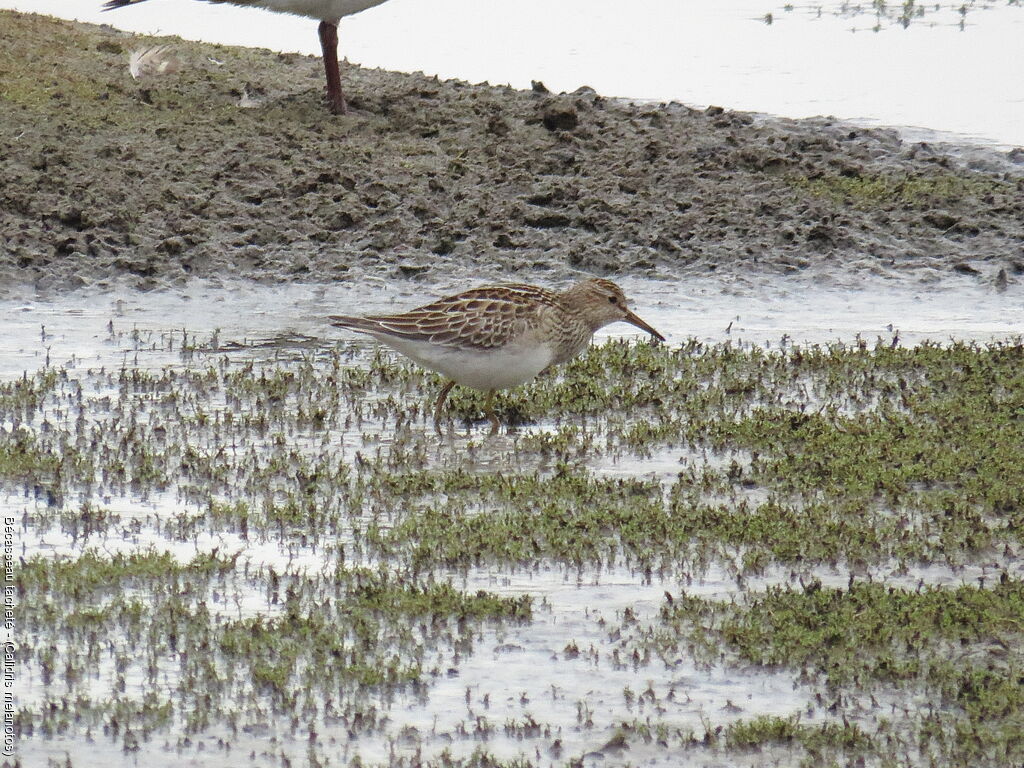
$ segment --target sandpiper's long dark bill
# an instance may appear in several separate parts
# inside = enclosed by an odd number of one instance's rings
[[[342,87],[337,52],[337,27],[341,18],[381,4],[386,0],[210,0],[214,2],[227,2],[234,5],[256,7],[282,13],[288,13],[320,20],[318,29],[326,75],[328,105],[332,113],[343,114],[348,110]],[[146,0],[108,0],[103,6],[105,11],[140,3]]]
[[[447,395],[455,384],[489,392],[486,407],[494,435],[500,424],[493,410],[493,391],[523,384],[548,368],[576,357],[589,345],[596,330],[615,322],[627,322],[664,342],[664,336],[629,309],[624,293],[615,283],[604,279],[587,279],[560,293],[531,285],[515,284],[480,287],[445,298],[402,314],[363,317],[330,316],[333,325],[368,334],[429,369],[442,374],[449,379],[435,403],[434,426],[440,433],[441,411]]]

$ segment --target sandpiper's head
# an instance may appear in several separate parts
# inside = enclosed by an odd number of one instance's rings
[[[596,278],[582,281],[565,292],[566,299],[580,309],[586,316],[595,330],[615,322],[621,321],[629,323],[649,333],[660,341],[666,341],[662,335],[630,310],[621,288],[610,280]]]

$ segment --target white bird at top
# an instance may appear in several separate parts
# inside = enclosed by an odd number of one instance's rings
[[[340,19],[381,4],[386,0],[211,0],[211,2],[227,2],[233,5],[257,7],[277,12],[293,14],[320,20],[318,29],[326,75],[328,107],[333,114],[344,114],[348,110],[341,83],[337,51],[338,40],[337,27]],[[136,4],[146,0],[108,0],[103,6],[106,11]]]

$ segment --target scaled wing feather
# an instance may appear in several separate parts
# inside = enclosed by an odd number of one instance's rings
[[[374,316],[363,318],[336,316],[331,318],[334,324],[369,333],[375,333],[413,340],[421,340],[444,346],[479,349],[492,349],[506,345],[536,324],[536,300],[549,298],[547,293],[531,286],[490,286],[470,290],[458,295],[440,300],[403,314]]]

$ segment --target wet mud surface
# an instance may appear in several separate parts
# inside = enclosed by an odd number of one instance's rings
[[[860,129],[825,118],[799,121],[680,106],[609,101],[593,93],[530,92],[345,66],[343,77],[355,114],[334,118],[324,111],[321,62],[314,58],[130,35],[111,29],[3,11],[4,46],[0,49],[0,231],[0,294],[27,283],[46,293],[118,280],[145,289],[176,286],[191,277],[335,282],[368,276],[435,279],[462,273],[469,279],[515,277],[556,281],[578,272],[657,277],[718,274],[865,271],[935,280],[956,270],[1002,286],[1024,271],[1024,167],[1022,154],[903,142],[895,131]],[[169,42],[178,72],[132,78],[127,64],[132,51]]]

